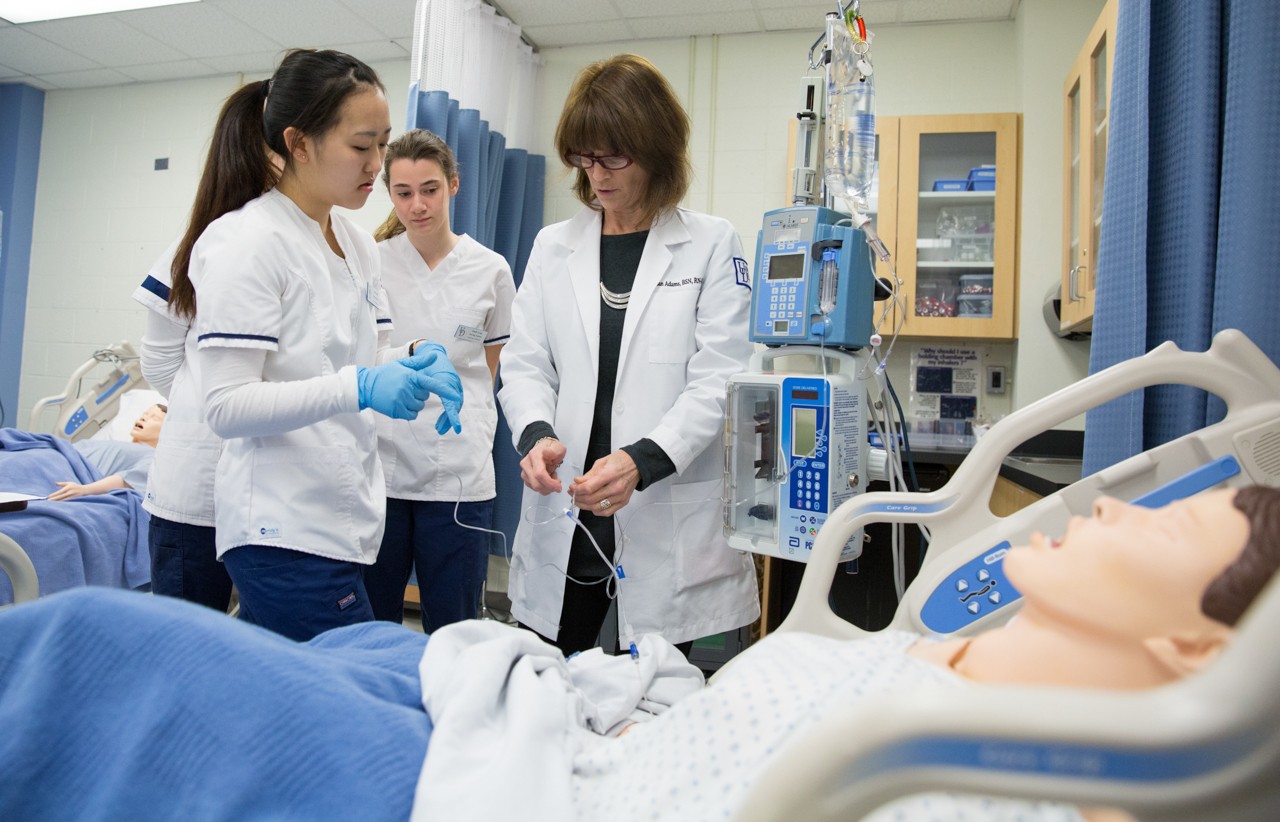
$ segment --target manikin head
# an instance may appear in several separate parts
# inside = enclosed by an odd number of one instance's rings
[[[153,447],[157,446],[162,425],[167,415],[167,405],[157,403],[147,408],[134,424],[131,430],[131,437],[133,442],[144,444]]]

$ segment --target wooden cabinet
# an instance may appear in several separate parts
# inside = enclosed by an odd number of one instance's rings
[[[908,116],[898,117],[896,237],[896,267],[903,286],[905,310],[904,337],[1011,340],[1016,336],[1018,223],[1020,179],[1020,114],[984,114],[980,115]]]
[[[1118,0],[1109,0],[1073,64],[1064,86],[1064,232],[1060,331],[1091,331],[1096,287],[1096,261],[1101,221],[1114,45]]]
[[[982,114],[970,115],[877,117],[876,177],[868,200],[877,232],[892,256],[892,264],[903,284],[894,322],[881,328],[884,337],[901,320],[903,337],[1008,340],[1016,337],[1018,220],[1020,188],[1020,114]],[[886,262],[877,262],[877,276],[893,282],[893,271]],[[796,146],[793,126],[788,167],[794,167]]]

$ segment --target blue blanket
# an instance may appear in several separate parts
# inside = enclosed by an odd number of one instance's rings
[[[422,704],[418,667],[427,637],[392,623],[369,623],[332,630],[307,643],[296,643],[207,608],[138,592],[84,587],[0,612],[0,820],[406,820],[432,728]]]
[[[18,542],[30,556],[38,574],[41,594],[87,585],[135,588],[150,582],[150,564],[147,546],[148,517],[135,490],[121,489],[106,494],[83,497],[63,502],[33,501],[24,512],[0,513],[0,530]],[[0,491],[44,496],[56,490],[56,481],[73,481],[83,484],[101,479],[97,471],[69,443],[49,435],[35,434],[15,429],[0,429]],[[6,575],[0,573],[0,604],[12,602],[12,587]]]

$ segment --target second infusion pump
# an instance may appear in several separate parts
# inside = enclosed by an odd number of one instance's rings
[[[865,362],[865,355],[805,348],[782,348],[754,354],[749,373],[735,375],[728,382],[727,403],[725,534],[732,548],[807,562],[818,530],[841,503],[866,489],[868,446],[864,427],[863,388],[856,375]],[[816,373],[779,373],[772,370],[772,359],[788,356],[809,357],[824,356],[830,365]],[[841,559],[852,560],[861,554],[861,531],[848,541]]]

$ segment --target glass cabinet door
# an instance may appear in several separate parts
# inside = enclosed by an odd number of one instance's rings
[[[904,335],[919,337],[967,337],[1010,340],[1015,332],[1017,201],[1018,184],[1017,147],[1019,120],[1017,114],[901,117],[898,228],[903,241],[898,243],[899,267],[906,293]]]
[[[1060,332],[1091,331],[1097,276],[1097,263],[1102,217],[1112,63],[1114,47],[1113,38],[1117,9],[1116,0],[1110,0],[1104,8],[1068,74],[1064,87],[1064,245],[1061,290]]]

